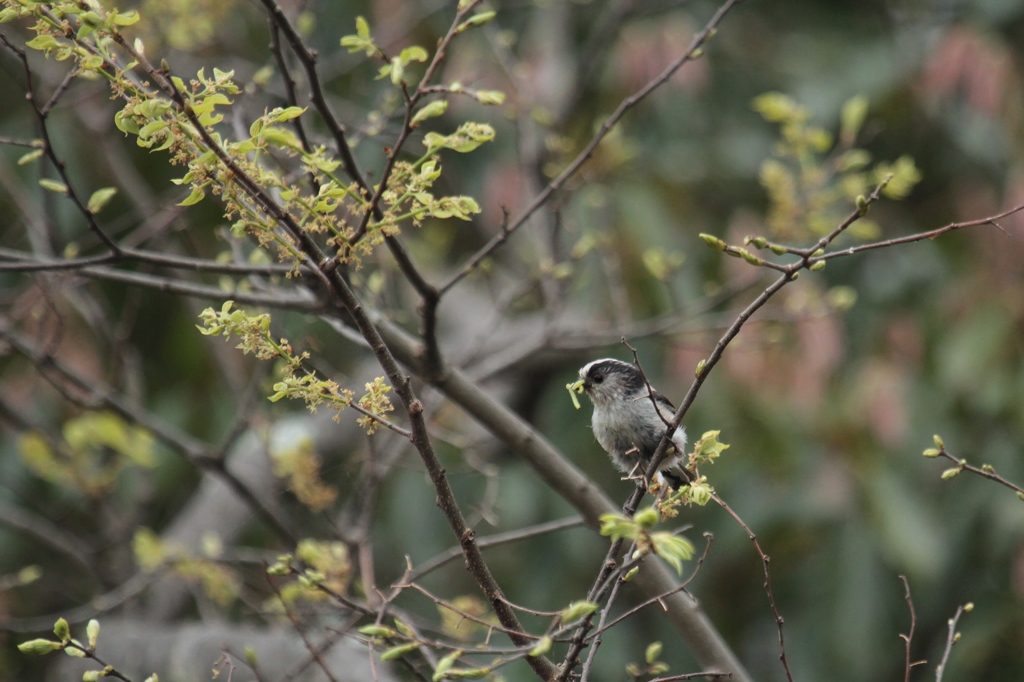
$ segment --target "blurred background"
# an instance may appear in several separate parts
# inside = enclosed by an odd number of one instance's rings
[[[779,157],[780,128],[752,107],[763,92],[782,92],[831,138],[816,154],[826,166],[842,145],[841,110],[855,96],[869,103],[853,144],[876,163],[911,156],[921,178],[905,198],[872,206],[873,229],[841,238],[843,247],[997,214],[1024,201],[1024,5],[1012,0],[745,0],[725,20],[703,54],[632,111],[539,216],[442,303],[443,351],[523,415],[620,503],[630,492],[589,433],[589,403],[577,412],[563,390],[580,366],[598,357],[632,358],[617,339],[628,337],[657,388],[677,404],[727,324],[770,280],[763,271],[703,247],[702,231],[739,245],[750,234],[803,246],[818,236],[800,205],[789,222],[768,223],[780,204],[766,189],[764,160]],[[909,617],[900,575],[908,578],[917,614],[914,679],[931,678],[956,607],[970,601],[944,680],[1024,679],[1024,503],[1003,487],[969,474],[940,481],[945,464],[920,456],[938,432],[952,454],[1024,483],[1024,216],[835,261],[788,287],[748,324],[707,381],[685,422],[692,439],[714,428],[731,447],[704,475],[756,533],[767,553],[795,680],[902,680]],[[299,403],[267,403],[274,369],[196,331],[197,313],[215,301],[187,298],[80,272],[0,275],[4,322],[81,374],[212,447],[246,449],[265,466],[270,451],[313,438],[337,500],[324,511],[309,511],[279,482],[256,480],[291,516],[305,537],[344,537],[346,503],[359,495],[357,472],[374,449],[396,457],[371,506],[377,585],[384,586],[454,543],[418,457],[385,433],[369,442],[343,413],[340,424],[306,418]],[[245,510],[226,528],[196,509],[204,474],[158,439],[146,456],[117,458],[108,444],[80,467],[97,475],[91,485],[32,450],[40,435],[69,442],[87,412],[54,390],[25,356],[9,346],[0,360],[0,574],[38,565],[41,578],[0,591],[0,678],[44,679],[44,666],[14,649],[40,622],[109,594],[136,574],[139,525],[193,544],[212,529],[225,548],[228,594],[221,602],[191,582],[173,599],[153,588],[117,601],[115,613],[170,623],[203,621],[260,622],[266,587],[257,562],[281,548],[266,525]],[[472,154],[443,156],[445,193],[474,195],[484,212],[471,222],[432,221],[404,234],[412,255],[434,281],[441,281],[500,229],[503,205],[514,214],[575,156],[615,107],[681,54],[718,5],[686,0],[491,0],[495,20],[456,39],[439,80],[508,94],[500,108],[458,98],[428,129],[449,132],[466,119],[493,124],[497,139]],[[113,128],[115,105],[103,83],[74,81],[48,119],[55,147],[86,190],[115,185],[120,191],[102,213],[107,229],[126,244],[207,258],[250,258],[252,245],[232,239],[215,201],[181,209],[180,170]],[[363,14],[386,52],[417,43],[431,50],[451,22],[455,3],[424,0],[281,2],[318,57],[330,104],[349,128],[360,164],[377,178],[400,125],[400,94],[366,58],[338,47]],[[175,73],[232,69],[243,90],[223,131],[243,130],[264,108],[283,105],[284,89],[261,4],[236,0],[142,0],[136,31],[153,61],[165,58]],[[438,447],[464,510],[481,537],[573,514],[532,469],[426,388]],[[691,590],[756,680],[785,680],[759,559],[742,529],[713,505],[680,513],[696,545],[710,532],[715,540]],[[553,611],[585,595],[608,542],[582,527],[490,549],[489,564],[512,601]],[[27,150],[4,144],[0,150],[0,248],[45,255],[97,252],[95,242],[73,207],[36,184],[56,174],[44,161],[17,164]],[[273,312],[275,328],[342,384],[357,387],[374,375],[369,354],[310,313]],[[672,675],[696,670],[693,659],[655,606],[607,634],[594,680],[622,680],[650,642],[662,640]],[[415,298],[385,252],[370,258],[353,278],[366,302],[415,330]],[[18,61],[0,54],[0,137],[38,138]],[[474,609],[479,591],[458,560],[422,580],[434,592]],[[29,51],[38,90],[50,96],[69,68]],[[406,609],[437,621],[435,604],[410,595]],[[195,281],[237,290],[246,282],[186,273]],[[66,535],[82,546],[78,563],[57,546]],[[532,679],[522,663],[501,670],[507,680]],[[840,220],[853,203],[839,195],[827,208]],[[30,34],[11,22],[0,30],[18,44]],[[327,143],[326,128],[309,113],[313,135]],[[641,598],[627,592],[621,609]]]

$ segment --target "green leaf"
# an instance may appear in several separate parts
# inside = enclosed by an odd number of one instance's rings
[[[43,188],[56,193],[64,194],[68,194],[68,187],[64,183],[48,179],[40,179],[38,182]]]
[[[650,644],[645,651],[645,660],[649,665],[655,663],[661,654],[663,647],[662,643],[659,640]]]
[[[493,129],[490,125],[471,122],[467,122],[460,126],[453,134],[445,136],[432,132],[424,136],[423,143],[430,152],[445,148],[451,149],[456,152],[465,153],[472,151],[485,142],[492,140],[495,134]]]
[[[71,657],[76,658],[85,658],[87,657],[86,653],[82,650],[74,646],[68,646],[64,648],[65,654]]]
[[[281,122],[293,119],[299,117],[306,111],[308,107],[291,106],[276,112],[271,112],[271,122]]]
[[[46,34],[42,34],[31,40],[26,43],[27,47],[38,50],[45,50],[54,49],[60,46],[60,44],[53,36]]]
[[[356,21],[357,35],[365,40],[370,38],[370,28],[368,23],[365,18],[361,16],[357,16]]]
[[[682,572],[682,562],[691,559],[695,552],[694,545],[684,538],[675,536],[668,532],[655,532],[650,535],[652,545],[655,553],[672,566],[681,576]]]
[[[113,16],[113,24],[120,26],[129,26],[138,22],[140,18],[138,12],[134,10],[131,10],[127,12],[116,12]]]
[[[37,149],[27,153],[18,159],[17,165],[24,165],[40,157],[45,153],[45,149]]]
[[[598,604],[584,600],[573,602],[562,611],[560,615],[560,619],[563,624],[567,624],[588,616],[598,609]]]
[[[289,130],[285,130],[280,128],[268,127],[261,132],[262,138],[275,146],[291,148],[301,152],[302,146],[300,140]]]
[[[642,532],[639,526],[634,520],[617,513],[608,513],[600,517],[601,524],[600,531],[601,535],[608,536],[614,540],[623,539],[635,540],[639,538]]]
[[[661,520],[658,510],[653,506],[649,506],[638,512],[634,515],[633,519],[636,524],[642,528],[647,529],[651,528]]]
[[[416,127],[425,120],[444,114],[448,107],[448,102],[445,100],[435,100],[421,108],[413,117],[411,121],[411,126]]]
[[[406,48],[401,51],[398,58],[403,65],[406,65],[413,61],[424,62],[428,60],[428,52],[423,48],[415,45]]]
[[[87,207],[90,212],[94,214],[100,211],[118,191],[116,187],[106,187],[95,191],[89,198]]]
[[[176,205],[181,206],[190,206],[195,204],[202,200],[205,196],[205,193],[201,187],[194,187],[189,196],[181,202]]]

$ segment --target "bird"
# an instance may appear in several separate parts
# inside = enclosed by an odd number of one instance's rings
[[[612,358],[604,358],[587,363],[578,372],[579,380],[567,385],[578,408],[577,393],[587,394],[593,404],[592,429],[599,444],[609,455],[614,465],[630,479],[640,479],[647,485],[645,473],[659,444],[674,416],[675,408],[668,398],[650,388],[641,370],[635,365]],[[671,434],[671,447],[659,466],[659,471],[674,489],[693,479],[693,475],[684,468],[687,439],[685,429],[679,425]]]

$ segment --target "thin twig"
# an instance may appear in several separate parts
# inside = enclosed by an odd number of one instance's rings
[[[482,549],[501,545],[584,525],[584,520],[579,515],[544,523],[517,530],[487,536],[477,539],[477,545]],[[460,547],[453,547],[426,561],[418,568],[410,574],[407,580],[414,581],[463,555]]]
[[[753,543],[762,563],[765,578],[764,587],[778,631],[780,651],[779,658],[784,668],[788,681],[793,682],[792,673],[789,666],[786,653],[783,627],[784,621],[777,608],[771,584],[771,578],[769,566],[770,558],[762,549],[756,535],[737,513],[716,494],[712,492],[712,499],[728,513],[743,529]]]
[[[32,72],[25,52],[10,42],[5,35],[0,34],[0,41],[6,48],[17,56],[22,63],[26,81],[26,98],[29,102],[37,121],[39,127],[43,150],[56,169],[66,189],[66,194],[72,201],[78,210],[85,218],[89,228],[108,248],[112,256],[120,257],[120,248],[104,231],[96,221],[94,214],[83,202],[74,188],[67,173],[65,165],[56,154],[50,138],[47,123],[47,112],[40,108],[35,98]]]
[[[959,459],[949,454],[943,445],[939,450],[939,456],[943,457],[956,464],[960,470],[965,470],[998,483],[1017,492],[1020,497],[1024,498],[1024,488],[1010,481],[995,473],[995,470],[989,465],[984,465],[979,468],[970,464],[964,459]]]
[[[901,633],[899,637],[905,641],[905,671],[904,682],[909,682],[912,668],[919,665],[926,664],[926,659],[911,663],[911,647],[916,625],[916,613],[911,594],[908,580],[905,576],[901,575],[899,577],[903,583],[905,590],[905,600],[908,606],[911,619],[909,631],[906,635]]]
[[[617,124],[624,115],[671,78],[678,69],[695,58],[695,51],[701,48],[728,12],[743,0],[727,0],[715,13],[705,26],[693,39],[684,53],[670,64],[658,75],[629,97],[622,100],[616,109],[602,124],[598,131],[572,162],[538,194],[524,210],[504,229],[476,252],[457,273],[439,288],[442,295],[453,287],[505,242],[510,234],[518,229],[566,183],[592,155],[600,143]]]
[[[959,634],[956,630],[956,626],[960,617],[964,612],[972,609],[973,605],[969,603],[967,604],[958,606],[952,618],[948,619],[948,632],[944,649],[940,662],[936,669],[936,675],[935,682],[941,682],[946,669],[947,662],[953,646],[959,641]]]

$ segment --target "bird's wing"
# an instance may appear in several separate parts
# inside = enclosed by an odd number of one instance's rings
[[[666,397],[658,392],[654,392],[654,397],[655,401],[658,405],[659,411],[665,419],[671,420],[675,413],[675,408],[672,402]],[[682,426],[676,428],[672,436],[672,441],[676,448],[677,452],[681,455],[685,454],[687,441],[685,430]]]

